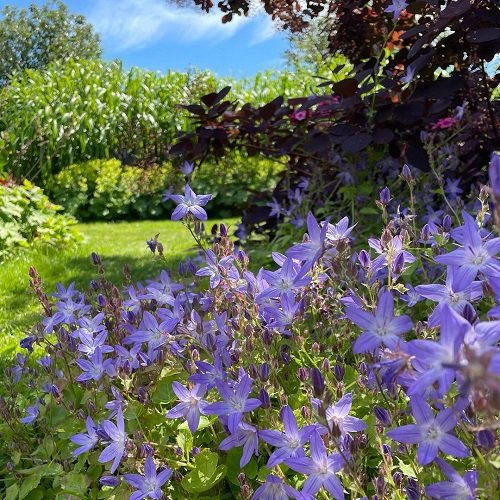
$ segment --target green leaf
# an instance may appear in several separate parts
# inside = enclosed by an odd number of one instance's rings
[[[186,475],[181,482],[182,487],[189,493],[200,493],[208,490],[212,488],[222,480],[226,475],[226,465],[219,465],[215,470],[213,475],[209,478],[203,476],[196,470],[193,471]]]
[[[65,475],[64,475],[61,481],[61,486],[66,492],[81,496],[84,496],[87,491],[88,487],[88,479],[85,474],[81,474],[73,472],[71,472]]]
[[[37,487],[41,479],[41,475],[37,474],[33,474],[24,478],[21,483],[19,491],[19,500],[23,499],[32,491]]]
[[[5,500],[16,500],[18,499],[19,489],[16,483],[13,484],[7,488]]]
[[[175,394],[172,389],[172,382],[176,379],[173,377],[162,378],[158,384],[151,398],[154,403],[170,403],[178,398]]]

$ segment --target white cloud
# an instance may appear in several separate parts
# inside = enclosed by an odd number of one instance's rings
[[[235,16],[231,22],[222,25],[220,12],[209,13],[188,8],[181,8],[168,3],[164,0],[95,0],[87,16],[101,35],[104,42],[113,46],[116,51],[143,47],[160,40],[167,39],[190,43],[202,40],[216,42],[228,39],[232,37],[246,25],[251,32],[248,41],[248,45],[255,45],[266,41],[277,33],[267,15],[255,15],[248,17]]]

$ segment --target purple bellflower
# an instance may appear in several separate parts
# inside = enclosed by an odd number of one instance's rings
[[[228,427],[231,434],[237,433],[236,432],[245,412],[249,412],[259,407],[262,403],[256,398],[248,398],[252,388],[252,380],[248,375],[244,374],[238,383],[234,384],[234,389],[228,383],[217,380],[215,382],[220,395],[225,401],[212,403],[205,408],[205,414],[209,415],[228,416]]]
[[[452,407],[439,412],[435,417],[430,407],[421,396],[415,395],[410,400],[410,404],[416,424],[403,425],[388,432],[387,436],[394,440],[403,443],[418,444],[417,455],[418,462],[422,465],[427,465],[435,459],[439,451],[457,457],[468,457],[469,451],[465,445],[457,438],[448,432],[456,426],[457,422]]]
[[[196,195],[189,185],[186,183],[184,195],[169,195],[169,198],[175,202],[178,205],[172,214],[171,219],[175,221],[183,218],[190,213],[196,218],[203,221],[207,220],[207,212],[201,207],[205,206],[212,197],[212,194],[204,195]]]
[[[94,422],[90,416],[87,416],[86,423],[87,433],[82,433],[74,435],[70,439],[74,444],[81,445],[72,452],[73,456],[77,456],[81,454],[91,450],[98,442],[99,438],[96,431],[96,426]]]
[[[83,359],[77,359],[75,363],[84,371],[76,379],[76,381],[81,382],[92,380],[99,381],[105,373],[110,377],[115,376],[116,370],[112,359],[103,360],[102,352],[100,347],[96,347],[89,360]]]
[[[436,458],[435,461],[439,466],[449,481],[444,481],[432,484],[426,487],[426,494],[432,498],[447,500],[473,500],[477,498],[475,492],[478,480],[478,473],[474,470],[465,472],[464,477],[460,476],[456,470],[446,462],[440,458]]]
[[[402,11],[405,10],[408,5],[408,3],[404,0],[391,0],[391,1],[388,7],[386,7],[385,12],[392,12],[395,20],[399,19],[400,16]]]
[[[408,395],[419,394],[423,395],[429,387],[439,381],[439,390],[442,395],[448,390],[456,376],[456,367],[459,360],[459,354],[464,340],[464,336],[470,327],[469,323],[455,312],[449,305],[443,304],[441,309],[440,320],[441,325],[439,342],[423,339],[417,339],[409,342],[406,349],[413,358],[412,362],[415,369],[419,374],[417,380],[411,384],[408,390]]]
[[[287,256],[300,261],[306,261],[306,267],[313,264],[321,255],[325,247],[325,241],[328,228],[328,224],[324,223],[322,228],[318,223],[313,214],[309,211],[307,218],[308,239],[301,243],[295,245],[288,249],[286,253]]]
[[[106,419],[102,424],[103,429],[109,437],[111,442],[108,445],[101,453],[98,459],[99,463],[106,463],[112,460],[113,462],[109,472],[114,473],[118,467],[126,449],[127,435],[125,431],[123,414],[121,407],[119,407],[116,416],[116,424]]]
[[[360,432],[367,428],[367,424],[361,419],[348,415],[352,406],[352,393],[346,393],[336,404],[329,406],[326,410],[326,419],[329,426],[329,431],[331,432],[335,426],[339,430],[341,435],[345,435],[351,432]],[[315,399],[313,401],[313,405],[317,410],[321,403],[320,400]]]
[[[283,483],[282,479],[274,475],[268,475],[264,484],[263,484],[256,489],[252,497],[252,500],[288,500],[289,498],[302,499],[308,498],[300,492],[288,485]]]
[[[161,488],[168,481],[173,471],[167,467],[157,474],[156,467],[153,459],[150,455],[146,458],[144,470],[144,475],[136,474],[125,474],[124,479],[132,486],[137,489],[130,497],[130,500],[141,500],[146,498],[157,499],[161,499],[163,495]]]
[[[204,385],[196,385],[190,390],[186,389],[183,385],[176,381],[172,382],[172,389],[178,397],[181,402],[171,409],[166,415],[167,418],[177,418],[186,417],[190,431],[194,434],[198,428],[201,414],[204,414],[204,408],[209,404],[202,399],[208,388]]]
[[[461,241],[462,246],[446,254],[434,257],[437,262],[448,266],[451,265],[458,266],[462,272],[468,275],[462,279],[474,280],[478,272],[482,272],[485,276],[500,275],[500,261],[495,257],[500,251],[500,238],[494,238],[489,240],[484,243],[477,225],[474,219],[467,212],[463,211],[464,225],[462,228]]]
[[[215,288],[221,283],[222,276],[226,276],[232,279],[238,279],[238,270],[233,266],[234,256],[229,256],[223,257],[219,262],[215,254],[212,250],[208,249],[205,254],[207,266],[200,269],[196,272],[196,276],[208,276],[209,280],[210,288]]]
[[[457,313],[462,313],[466,305],[483,296],[482,282],[470,279],[470,274],[462,272],[455,266],[451,266],[447,267],[446,285],[439,284],[419,285],[414,289],[422,296],[439,304],[429,317],[428,325],[433,327],[439,324],[440,313],[443,304],[449,304]]]
[[[401,342],[400,335],[409,331],[412,327],[411,319],[407,315],[399,316],[394,316],[394,300],[391,292],[386,290],[380,294],[377,306],[374,314],[362,310],[358,307],[354,306],[347,306],[345,314],[349,319],[363,330],[363,332],[354,343],[353,350],[356,354],[373,351],[382,344],[394,350],[399,342]]]
[[[248,464],[253,454],[254,455],[258,456],[258,442],[259,442],[257,429],[253,426],[244,422],[240,422],[236,432],[227,437],[220,443],[219,448],[224,451],[237,447],[243,446],[243,452],[240,461],[240,467],[243,468]]]
[[[328,454],[322,438],[317,432],[313,432],[310,438],[310,453],[311,457],[300,457],[287,460],[287,465],[297,472],[308,475],[303,487],[302,491],[307,494],[314,495],[319,491],[322,486],[330,493],[335,500],[344,500],[344,495],[343,488],[336,474],[341,470],[344,464],[344,460],[339,453]]]
[[[38,418],[39,414],[39,400],[37,399],[34,404],[34,405],[27,407],[26,414],[26,416],[20,419],[20,422],[24,424],[30,424],[32,423]]]
[[[281,418],[283,422],[284,432],[280,432],[275,430],[263,430],[259,431],[259,437],[267,443],[277,448],[270,456],[266,467],[270,469],[283,462],[286,464],[288,458],[305,457],[304,446],[313,432],[315,432],[316,425],[309,425],[299,429],[293,412],[289,406],[284,406],[281,411]]]

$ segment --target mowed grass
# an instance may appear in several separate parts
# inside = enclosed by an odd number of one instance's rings
[[[189,252],[194,253],[194,241],[186,228],[180,222],[164,221],[141,221],[131,222],[78,224],[78,230],[84,235],[84,241],[70,248],[63,249],[51,248],[35,249],[21,252],[18,256],[0,265],[0,359],[10,358],[18,349],[18,342],[41,317],[41,307],[29,286],[29,267],[34,266],[42,278],[45,292],[50,295],[55,289],[56,283],[60,282],[66,285],[74,281],[78,289],[84,291],[88,289],[90,281],[97,276],[95,267],[91,262],[90,256],[93,251],[99,254],[105,268],[107,279],[121,285],[123,276],[123,266],[127,263],[130,267],[133,281],[140,281],[156,277],[162,269],[176,268],[178,264]],[[158,233],[164,248],[164,260],[154,256],[144,243]],[[223,221],[234,228],[238,220],[233,218]],[[206,225],[208,231],[213,223],[222,221],[208,221]]]

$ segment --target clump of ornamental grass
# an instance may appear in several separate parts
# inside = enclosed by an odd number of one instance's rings
[[[181,219],[199,247],[199,255],[145,283],[131,284],[128,271],[124,288],[108,282],[100,256],[91,255],[98,277],[85,292],[60,284],[56,292],[46,296],[36,270],[31,270],[32,286],[44,307],[45,319],[21,342],[24,352],[6,372],[1,408],[2,454],[7,498],[22,497],[26,483],[34,490],[93,498],[175,498],[197,497],[257,499],[316,498],[493,498],[497,489],[498,412],[500,407],[500,241],[489,229],[487,190],[481,190],[478,209],[448,214],[419,228],[410,209],[405,210],[409,224],[391,209],[389,189],[382,189],[378,205],[382,213],[379,237],[355,243],[356,227],[347,218],[318,220],[311,212],[306,216],[307,234],[283,253],[273,253],[274,268],[252,271],[247,253],[234,245],[224,224],[215,229],[211,242],[201,236],[209,195],[196,195],[187,184],[184,195],[168,195],[177,205],[172,218]],[[152,252],[163,253],[158,235],[147,243]]]

